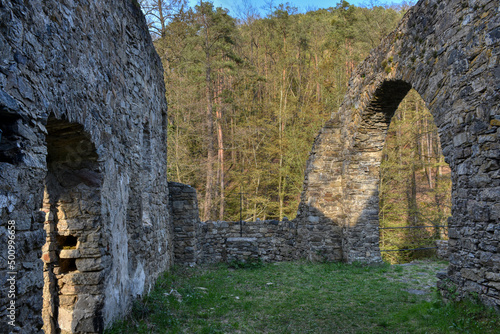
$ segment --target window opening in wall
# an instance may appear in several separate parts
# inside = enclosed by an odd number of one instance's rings
[[[447,239],[447,219],[451,214],[451,171],[449,166],[445,163],[437,130],[433,118],[419,94],[415,90],[411,90],[399,106],[393,117],[389,127],[383,151],[380,172],[379,198],[380,244],[383,259],[391,263],[400,263],[409,262],[415,259],[436,256],[436,245],[443,247],[446,243],[436,243],[436,240]],[[416,249],[412,251],[404,251],[400,249]]]
[[[77,270],[76,263],[76,259],[68,258],[70,259],[60,258],[59,260],[60,274],[65,274],[69,272],[75,271]]]
[[[43,248],[44,272],[44,301],[42,314],[45,333],[97,333],[103,331],[103,324],[101,312],[103,300],[102,274],[105,269],[101,264],[106,253],[101,234],[100,203],[100,189],[102,182],[97,153],[93,144],[81,125],[50,117],[47,124],[47,165],[48,171],[45,181],[45,191],[43,209],[46,213],[45,229],[47,233],[46,243]]]
[[[71,235],[67,236],[61,235],[59,235],[56,237],[58,246],[62,249],[76,249],[78,239],[77,238],[77,237]]]
[[[0,162],[3,162],[12,164],[16,164],[20,161],[21,157],[21,144],[20,137],[16,131],[22,121],[21,119],[12,115],[2,112],[0,107]]]

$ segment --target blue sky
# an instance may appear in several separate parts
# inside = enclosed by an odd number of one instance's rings
[[[258,10],[263,17],[269,11],[264,8],[269,8],[269,0],[212,0],[212,1],[216,7],[221,7],[229,9],[231,16],[238,17],[244,7],[245,9],[244,3],[251,4],[251,6]],[[289,3],[298,8],[300,12],[322,8],[335,7],[340,0],[290,0]],[[351,4],[358,6],[366,6],[371,7],[372,4],[378,5],[391,4],[400,4],[409,0],[346,0]],[[286,3],[286,0],[271,0],[275,6],[281,3]],[[188,0],[190,5],[193,6],[200,1],[198,0]]]

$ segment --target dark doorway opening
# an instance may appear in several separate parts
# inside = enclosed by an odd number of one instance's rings
[[[103,276],[105,249],[102,239],[101,220],[100,214],[101,208],[100,194],[102,178],[96,150],[88,135],[81,125],[50,117],[47,126],[47,163],[48,171],[45,181],[45,192],[42,210],[47,214],[44,226],[47,233],[46,243],[43,248],[44,272],[44,293],[43,316],[45,333],[94,333],[103,331],[103,322],[101,312],[103,304]]]

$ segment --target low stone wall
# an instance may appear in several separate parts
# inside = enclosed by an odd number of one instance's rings
[[[443,260],[448,261],[449,259],[450,254],[449,253],[448,240],[437,240],[435,243],[435,244],[437,248],[436,254],[437,258]]]
[[[272,220],[249,222],[234,222],[216,221],[200,222],[196,192],[191,186],[175,182],[169,182],[169,205],[174,235],[174,263],[182,265],[193,266],[197,264],[225,262],[235,260],[245,261],[249,259],[259,259],[266,262],[291,260],[303,257],[302,244],[298,224],[294,221],[280,221]]]
[[[260,258],[260,250],[257,238],[233,237],[235,238],[227,238],[225,244],[226,248],[227,262],[236,261],[258,261]]]
[[[169,205],[174,235],[174,255],[176,264],[191,266],[198,264],[224,262],[235,260],[244,261],[251,259],[259,259],[265,262],[284,261],[305,258],[312,260],[322,260],[337,261],[342,260],[341,243],[341,230],[323,225],[312,217],[308,220],[271,220],[247,222],[237,222],[215,221],[200,222],[195,189],[185,184],[169,182]]]
[[[297,246],[297,227],[294,221],[286,221],[266,220],[267,221],[242,222],[241,227],[239,222],[211,221],[201,223],[201,230],[197,240],[200,251],[197,263],[209,263],[224,262],[234,260],[244,261],[250,259],[259,259],[266,262],[281,261],[285,261],[294,259],[298,257]]]

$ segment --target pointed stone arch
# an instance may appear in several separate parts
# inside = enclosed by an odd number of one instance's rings
[[[500,64],[500,9],[497,2],[489,0],[453,1],[421,0],[407,13],[395,31],[385,38],[382,42],[357,69],[350,81],[348,91],[340,108],[322,130],[316,139],[307,166],[298,219],[302,227],[304,247],[311,253],[322,252],[334,260],[374,262],[381,261],[378,246],[378,192],[380,156],[390,120],[399,103],[412,87],[420,94],[434,118],[439,133],[443,154],[452,171],[452,216],[449,222],[449,231],[451,256],[449,270],[439,285],[454,284],[462,296],[470,292],[477,292],[485,303],[500,306],[498,282],[500,275],[498,247],[500,231],[500,139]]]

